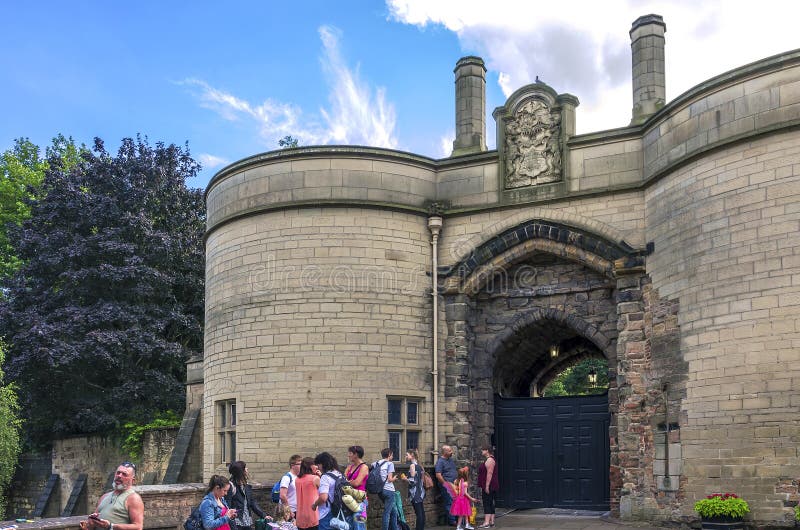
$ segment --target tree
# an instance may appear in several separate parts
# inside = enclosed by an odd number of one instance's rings
[[[14,384],[5,384],[3,372],[0,368],[0,520],[5,520],[6,496],[1,494],[8,488],[14,475],[16,468],[20,451],[20,434],[21,422],[18,418],[19,409]],[[4,359],[4,347],[0,342],[0,366]]]
[[[124,139],[117,155],[112,157],[97,138],[93,153],[84,153],[80,163],[70,168],[51,157],[39,198],[31,202],[31,217],[10,236],[23,265],[6,284],[7,298],[0,306],[0,330],[8,346],[7,375],[19,385],[20,399],[30,440],[38,445],[67,434],[108,432],[126,421],[146,422],[161,411],[183,409],[186,358],[202,351],[204,258],[203,241],[205,208],[202,192],[186,188],[185,179],[195,176],[200,167],[185,148],[157,143],[153,148],[145,140]]]
[[[282,149],[285,148],[294,148],[299,146],[299,140],[290,135],[288,135],[278,141],[279,145]]]
[[[29,201],[36,196],[48,165],[47,161],[40,157],[40,148],[25,138],[15,140],[14,147],[0,154],[0,278],[7,277],[17,270],[21,264],[12,247],[8,237],[9,226],[18,226],[30,216]],[[77,146],[72,138],[67,138],[59,134],[47,149],[48,158],[58,159],[63,166],[68,168],[77,164],[81,153],[86,148]]]
[[[608,387],[608,372],[607,361],[601,359],[587,358],[566,369],[549,384],[543,392],[544,397],[587,395],[604,393]],[[589,383],[588,374],[593,369],[597,375],[597,382],[593,385]]]

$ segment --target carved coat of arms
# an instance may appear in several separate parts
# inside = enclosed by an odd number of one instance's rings
[[[543,101],[534,99],[526,102],[515,112],[513,116],[505,121],[505,140],[503,148],[505,152],[505,188],[516,188],[558,181],[561,177],[560,113],[552,111]]]

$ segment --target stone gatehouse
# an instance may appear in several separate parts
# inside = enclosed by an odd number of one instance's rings
[[[300,147],[256,155],[223,168],[208,185],[205,353],[190,365],[190,377],[202,385],[201,414],[205,477],[235,456],[261,477],[283,471],[290,454],[330,450],[343,461],[348,446],[359,442],[373,460],[386,444],[417,445],[430,461],[441,443],[454,445],[459,461],[476,463],[480,444],[493,441],[506,451],[499,456],[525,472],[507,479],[541,504],[582,498],[584,486],[600,492],[592,505],[604,505],[625,519],[688,519],[695,499],[715,491],[734,491],[751,502],[753,521],[786,524],[798,499],[800,415],[800,51],[785,52],[715,77],[665,103],[664,22],[657,14],[638,18],[631,27],[633,98],[630,126],[576,136],[577,98],[539,82],[521,88],[492,114],[497,123],[497,150],[486,150],[485,66],[479,57],[464,57],[455,65],[456,135],[452,156],[441,160],[385,149],[343,146]],[[556,373],[588,356],[608,360],[611,384],[601,411],[594,402],[584,418],[579,401],[559,413],[560,401],[536,398]],[[537,441],[539,424],[513,411],[545,406],[556,430]],[[543,482],[525,481],[537,462],[549,467]],[[573,492],[554,500],[538,493],[563,487]],[[602,475],[579,475],[585,459]],[[554,343],[562,352],[554,361],[548,351]],[[574,456],[576,475],[566,473]]]

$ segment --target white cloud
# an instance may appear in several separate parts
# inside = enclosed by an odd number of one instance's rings
[[[456,33],[465,53],[480,55],[486,60],[488,70],[498,73],[498,83],[506,97],[518,88],[533,81],[537,75],[557,91],[573,93],[581,100],[577,118],[578,132],[587,132],[627,125],[631,110],[631,67],[629,31],[633,21],[641,15],[656,13],[663,16],[666,24],[666,84],[668,100],[715,75],[750,62],[797,47],[795,22],[800,14],[800,2],[782,2],[778,0],[762,0],[754,10],[752,2],[740,0],[672,1],[634,0],[610,2],[589,2],[578,0],[561,0],[557,9],[548,9],[538,2],[458,0],[386,0],[392,18],[400,22],[420,26],[438,24]]]
[[[449,130],[446,134],[440,137],[440,157],[445,158],[450,156],[453,150],[453,145],[455,138],[455,133],[453,130]]]
[[[372,146],[395,148],[397,144],[394,134],[396,119],[394,107],[386,101],[385,90],[378,86],[373,92],[369,85],[359,79],[358,68],[351,70],[340,55],[339,48],[340,31],[330,26],[322,26],[319,30],[325,53],[321,60],[321,65],[330,85],[329,98],[331,106],[330,110],[319,109],[328,125],[331,140],[337,143],[348,144],[362,143]]]
[[[206,153],[202,153],[197,156],[198,161],[202,164],[204,169],[212,169],[221,166],[226,165],[231,162],[227,159]]]
[[[346,144],[353,145],[358,144],[378,147],[395,148],[397,144],[394,134],[396,119],[394,107],[386,101],[385,90],[381,87],[373,88],[359,78],[358,69],[353,72],[339,52],[339,30],[329,26],[322,26],[319,31],[323,46],[323,54],[320,61],[328,82],[330,108],[319,108],[319,116],[308,116],[295,104],[266,99],[261,104],[255,104],[212,86],[203,80],[190,78],[177,83],[191,88],[202,106],[215,112],[225,119],[231,121],[246,119],[254,121],[258,125],[264,144],[273,149],[281,138],[290,135],[299,140],[300,145]]]

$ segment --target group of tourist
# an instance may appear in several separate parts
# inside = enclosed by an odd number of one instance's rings
[[[381,450],[381,458],[370,466],[364,462],[364,447],[355,445],[348,448],[348,464],[342,473],[336,458],[327,452],[321,452],[313,458],[294,455],[289,459],[289,470],[281,479],[279,485],[279,504],[275,519],[295,526],[300,530],[330,530],[332,518],[336,517],[331,508],[337,482],[344,477],[353,490],[365,491],[371,467],[377,467],[383,487],[379,495],[383,505],[382,530],[399,530],[399,521],[404,521],[400,496],[396,491],[395,482],[399,479],[408,483],[408,498],[416,517],[416,530],[423,530],[426,522],[424,506],[426,492],[424,480],[426,473],[420,463],[417,449],[406,450],[405,459],[409,466],[407,474],[395,475],[394,456],[391,448]],[[256,518],[272,520],[257,503],[254,497],[246,464],[240,460],[229,464],[230,478],[219,475],[212,476],[197,511],[203,530],[254,530]],[[102,496],[94,513],[81,523],[81,530],[142,530],[144,514],[142,498],[133,490],[136,468],[131,462],[124,462],[116,469],[113,491]],[[435,475],[442,497],[446,516],[450,525],[457,525],[458,530],[473,530],[468,518],[472,515],[472,503],[478,500],[469,494],[469,468],[457,469],[453,458],[453,449],[445,444],[435,465]],[[495,496],[499,486],[495,457],[490,447],[482,447],[484,461],[479,468],[478,482],[482,495],[484,522],[479,528],[494,528]],[[365,530],[368,502],[364,492],[363,499],[346,521],[352,530]]]
[[[280,503],[286,516],[295,522],[299,530],[326,530],[330,528],[331,519],[337,515],[331,512],[329,500],[334,494],[334,487],[338,478],[345,478],[353,489],[365,492],[370,467],[364,460],[364,450],[362,446],[355,445],[348,448],[348,464],[342,473],[335,457],[327,452],[318,453],[315,458],[293,455],[289,461],[289,470],[280,480]],[[384,529],[392,528],[397,530],[397,510],[394,493],[394,483],[397,478],[394,473],[393,457],[391,449],[384,449],[381,453],[381,459],[374,464],[380,466],[384,487],[380,497],[384,504]],[[356,512],[347,518],[353,530],[365,530],[368,502],[365,495]]]

